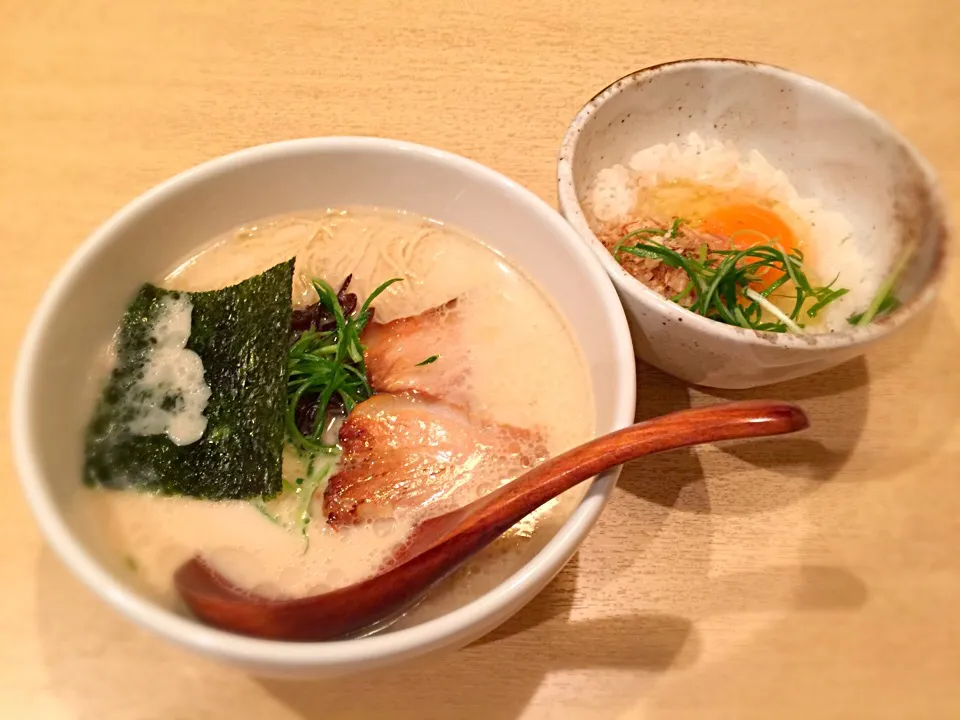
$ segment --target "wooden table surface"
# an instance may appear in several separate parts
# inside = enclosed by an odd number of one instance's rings
[[[954,267],[938,305],[922,321],[863,359],[811,378],[738,396],[773,395],[799,401],[809,410],[815,428],[803,438],[673,454],[628,466],[607,510],[576,558],[539,597],[490,637],[451,655],[354,679],[290,683],[255,679],[176,650],[117,617],[69,574],[42,543],[13,476],[7,408],[2,408],[0,519],[0,717],[21,719],[316,718],[943,718],[960,716],[960,348],[960,272]],[[14,356],[29,316],[52,275],[92,229],[132,197],[179,170],[241,147],[302,135],[357,134],[397,137],[460,152],[516,178],[553,204],[556,147],[569,119],[594,92],[630,70],[684,56],[738,56],[779,64],[813,75],[861,99],[901,129],[938,168],[955,217],[960,215],[960,5],[942,0],[727,0],[669,0],[303,1],[173,0],[0,0],[0,326],[4,406]],[[648,368],[639,367],[640,418],[715,399]]]

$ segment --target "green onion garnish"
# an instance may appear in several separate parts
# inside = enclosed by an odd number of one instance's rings
[[[879,287],[876,294],[867,309],[862,313],[850,315],[847,322],[856,326],[866,326],[878,317],[894,311],[902,304],[893,293],[895,285],[906,266],[912,254],[912,248],[904,253],[892,271]]]
[[[700,246],[696,257],[689,257],[658,242],[645,239],[630,247],[624,244],[634,238],[662,237],[668,239],[675,237],[683,221],[675,217],[670,229],[650,228],[636,230],[624,236],[614,248],[614,256],[625,253],[641,258],[655,260],[684,272],[690,280],[684,290],[668,299],[677,302],[692,297],[688,309],[705,317],[731,325],[760,331],[781,332],[802,332],[804,326],[800,317],[813,320],[827,306],[849,291],[845,289],[833,289],[833,282],[823,288],[812,285],[803,270],[803,253],[795,248],[788,253],[778,244],[763,234],[748,230],[738,232],[758,235],[764,242],[742,250],[710,250],[705,244]],[[781,310],[769,300],[773,292],[781,289],[788,282],[793,284],[794,300],[792,309],[789,313]],[[781,276],[760,292],[751,287],[765,272],[774,271]]]
[[[325,444],[322,439],[327,409],[332,399],[338,398],[347,413],[373,394],[367,378],[360,337],[371,316],[370,305],[385,289],[401,279],[395,278],[383,283],[374,290],[359,309],[350,316],[346,316],[338,300],[336,291],[324,281],[315,279],[313,283],[322,305],[334,318],[337,327],[328,331],[306,330],[292,345],[289,355],[288,405],[285,417],[288,435],[295,446],[310,453],[328,453],[336,451],[336,446]],[[318,395],[314,425],[310,435],[305,435],[296,424],[296,410],[303,396]]]

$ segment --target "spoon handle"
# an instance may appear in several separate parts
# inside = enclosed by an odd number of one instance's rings
[[[761,400],[723,403],[700,408],[682,410],[645,421],[597,438],[542,463],[508,484],[457,511],[421,523],[422,536],[432,536],[431,545],[443,543],[446,527],[429,527],[434,520],[447,526],[452,533],[469,529],[497,536],[547,501],[601,472],[639,457],[699,444],[792,433],[809,427],[808,418],[798,406],[782,402]],[[395,560],[400,562],[423,548],[414,543]]]

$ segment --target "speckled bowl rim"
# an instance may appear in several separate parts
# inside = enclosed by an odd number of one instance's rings
[[[502,195],[524,206],[553,232],[555,241],[568,245],[579,258],[578,267],[599,295],[597,311],[605,314],[614,329],[610,371],[618,375],[617,395],[611,399],[612,430],[628,426],[634,419],[636,396],[635,364],[625,315],[610,280],[562,217],[537,195],[507,177],[473,160],[439,149],[398,140],[372,137],[335,136],[289,140],[244,149],[204,162],[165,181],[132,200],[95,231],[70,258],[47,289],[29,325],[18,358],[13,380],[11,409],[12,453],[23,492],[47,542],[73,574],[115,609],[143,627],[178,644],[214,658],[258,669],[261,673],[315,675],[345,674],[390,664],[469,641],[499,625],[542,589],[571,558],[596,522],[611,493],[622,468],[617,467],[600,474],[554,536],[525,564],[489,592],[443,615],[407,628],[361,638],[321,642],[292,642],[254,638],[219,630],[150,601],[108,571],[71,529],[49,486],[30,431],[36,409],[34,362],[46,324],[67,303],[74,284],[98,258],[102,248],[115,242],[123,228],[173,195],[252,162],[326,151],[352,151],[413,156],[424,161],[449,166],[474,182],[501,190]]]
[[[557,186],[560,211],[598,257],[619,291],[627,293],[642,304],[679,320],[685,320],[696,330],[750,346],[777,346],[801,350],[849,347],[868,344],[891,333],[908,322],[932,302],[946,271],[949,244],[952,228],[941,187],[932,166],[893,126],[855,99],[824,83],[778,66],[733,58],[689,58],[653,65],[621,77],[599,92],[581,108],[565,132],[558,155]],[[917,294],[896,311],[865,327],[853,327],[829,333],[792,334],[750,330],[708,319],[664,298],[628,273],[612,256],[589,227],[577,195],[573,173],[573,165],[581,133],[600,108],[612,98],[656,75],[673,72],[695,66],[723,66],[736,65],[781,78],[828,95],[867,123],[871,123],[903,149],[920,172],[933,203],[939,227],[935,261],[926,285]]]

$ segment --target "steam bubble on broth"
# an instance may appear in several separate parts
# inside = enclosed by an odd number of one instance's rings
[[[320,277],[336,289],[347,275],[354,276],[350,288],[362,300],[385,279],[402,277],[374,302],[377,323],[412,316],[456,300],[464,334],[458,348],[440,347],[423,356],[463,354],[471,369],[461,388],[470,398],[471,410],[499,423],[538,431],[551,456],[581,443],[593,436],[593,401],[588,372],[577,344],[556,308],[535,284],[489,247],[449,226],[403,211],[358,208],[304,212],[263,220],[225,234],[173,269],[161,284],[176,290],[192,291],[224,288],[295,256],[293,303],[298,308],[317,301],[309,278]],[[322,487],[313,498],[314,516],[303,536],[269,520],[249,501],[222,501],[214,503],[189,498],[100,491],[83,492],[77,511],[90,515],[92,525],[101,528],[112,552],[129,553],[136,558],[136,582],[164,604],[177,604],[171,580],[178,565],[197,554],[240,588],[272,597],[297,597],[331,590],[370,577],[405,539],[419,518],[415,512],[400,512],[393,517],[332,530],[320,511]],[[401,623],[416,623],[478,597],[517,570],[553,536],[585,491],[580,487],[546,504],[505,534],[435,591]],[[452,502],[463,504],[495,489],[503,481],[477,471],[474,482]],[[284,478],[291,483],[306,473],[294,451],[284,455]],[[439,502],[429,514],[448,510]],[[505,456],[487,460],[508,462]]]

